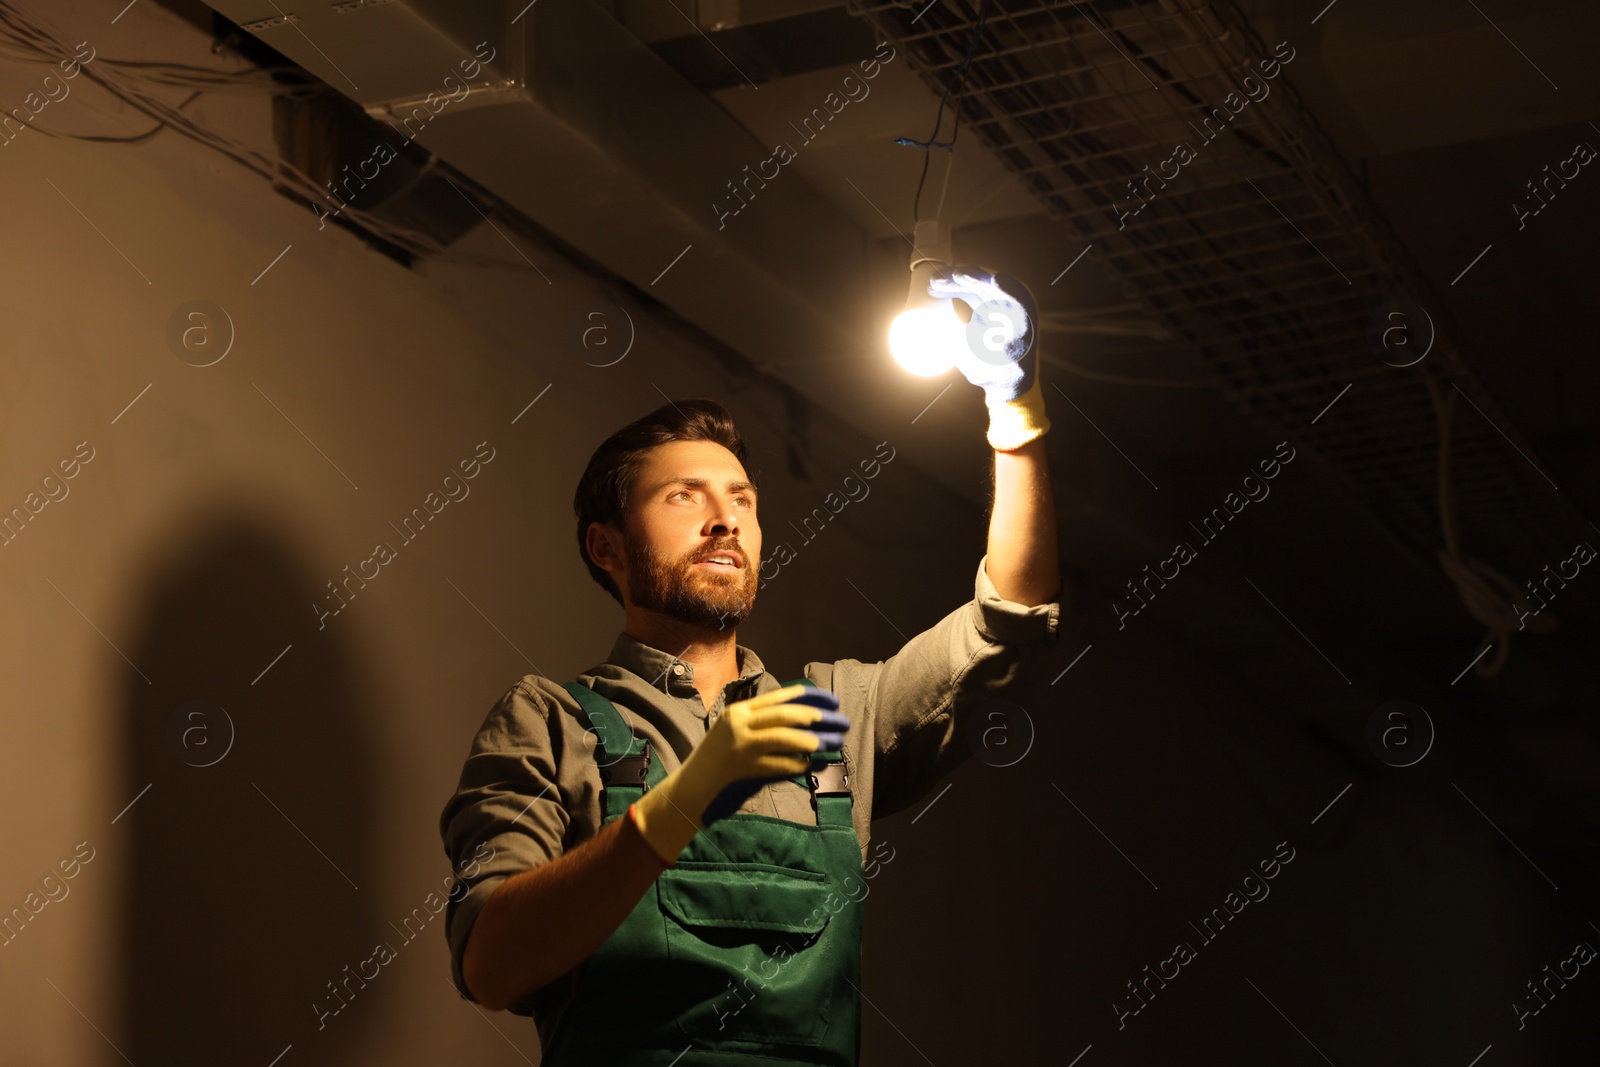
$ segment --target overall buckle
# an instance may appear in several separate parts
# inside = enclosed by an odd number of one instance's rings
[[[643,791],[648,791],[647,773],[651,754],[650,742],[646,741],[644,754],[623,756],[609,764],[598,767],[602,785],[637,786]]]
[[[851,796],[848,773],[843,761],[836,761],[814,771],[807,771],[807,777],[811,791],[811,804],[815,811],[818,796]]]

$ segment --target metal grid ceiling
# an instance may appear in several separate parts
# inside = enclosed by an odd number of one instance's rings
[[[1457,405],[1449,467],[1464,552],[1487,557],[1518,575],[1538,572],[1536,532],[1581,528],[1581,516],[1533,464],[1535,452],[1449,344],[1446,309],[1283,75],[1293,64],[1261,67],[1276,58],[1232,2],[1082,2],[990,0],[984,35],[952,100],[960,111],[961,130],[982,140],[1066,228],[1064,253],[1075,256],[1085,244],[1130,297],[1188,341],[1210,362],[1232,402],[1273,436],[1287,437],[1341,479],[1402,548],[1435,569],[1441,544],[1438,423],[1422,374],[1434,374],[1443,395],[1456,387],[1484,416]],[[906,55],[935,93],[942,93],[967,53],[978,19],[948,0],[872,4],[851,0],[846,5]],[[1401,370],[1382,361],[1369,338],[1369,321],[1382,304],[1399,296],[1426,308],[1439,335],[1425,361]],[[1324,418],[1320,414],[1348,384],[1351,388]]]

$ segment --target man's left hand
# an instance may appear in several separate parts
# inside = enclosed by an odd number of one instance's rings
[[[984,389],[988,402],[997,403],[1017,400],[1029,391],[1036,380],[1038,358],[1035,349],[1038,316],[1036,301],[1027,286],[1011,274],[996,274],[976,265],[960,265],[937,269],[929,283],[930,296],[960,299],[972,309],[971,319],[964,328],[964,342],[957,347],[956,366],[970,382]]]

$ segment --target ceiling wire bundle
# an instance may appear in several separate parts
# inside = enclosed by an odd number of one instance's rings
[[[16,116],[23,108],[12,108],[9,118],[52,138],[102,143],[139,144],[168,129],[210,148],[311,204],[327,204],[331,192],[284,158],[271,157],[237,139],[207,127],[182,111],[200,93],[218,92],[308,100],[331,90],[298,67],[282,67],[221,71],[184,64],[116,59],[97,55],[90,62],[79,64],[81,74],[157,123],[147,132],[126,137],[57,132]],[[32,21],[9,0],[0,0],[0,58],[54,65],[76,53],[58,37]],[[534,267],[453,252],[429,235],[400,226],[347,203],[340,213],[356,225],[418,257],[446,255],[454,261],[524,270]],[[145,88],[192,88],[190,96],[176,107],[150,94]]]
[[[101,70],[129,71],[129,79],[166,87],[195,89],[176,109],[180,110],[206,91],[257,95],[265,92],[306,99],[318,91],[314,82],[280,82],[277,77],[297,73],[288,68],[229,72],[182,64],[104,58],[96,55],[91,61],[79,64],[79,71],[135,106],[139,104],[121,91],[123,79],[101,77]],[[30,22],[12,3],[0,0],[0,57],[31,63],[53,64],[76,54],[48,31]],[[172,124],[159,116],[157,125],[142,135],[118,136],[58,133],[16,114],[26,108],[13,108],[7,118],[53,138],[105,143],[141,143]],[[169,109],[167,105],[138,94],[146,103]]]

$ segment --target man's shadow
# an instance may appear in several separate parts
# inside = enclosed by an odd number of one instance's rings
[[[326,579],[257,515],[226,509],[207,516],[139,569],[142,585],[129,600],[139,637],[122,648],[140,673],[130,671],[113,745],[122,755],[122,773],[110,792],[128,807],[103,834],[107,854],[124,869],[115,955],[121,962],[119,993],[128,1058],[139,1064],[270,1063],[292,1044],[295,1064],[348,1062],[350,1049],[376,1022],[385,974],[340,988],[349,1007],[320,1021],[313,1004],[341,1008],[328,983],[348,980],[382,938],[401,945],[380,915],[372,724],[382,713],[369,705],[374,686],[352,652],[350,614],[383,610],[372,589],[319,630],[311,604],[327,594]]]

